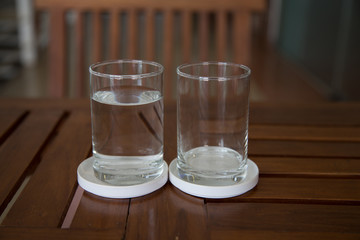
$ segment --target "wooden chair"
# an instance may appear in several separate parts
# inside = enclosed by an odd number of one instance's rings
[[[250,64],[251,24],[251,17],[254,12],[265,11],[265,0],[135,0],[35,0],[35,6],[37,11],[45,11],[49,13],[50,36],[49,49],[49,89],[50,95],[55,97],[70,96],[68,92],[70,88],[74,89],[73,96],[79,97],[88,95],[88,66],[92,63],[107,59],[118,59],[123,58],[152,60],[162,63],[165,68],[165,99],[174,98],[175,88],[175,69],[178,64],[189,62],[212,60],[222,60],[245,64]],[[69,76],[69,68],[73,70]],[[74,20],[69,25],[69,19]]]

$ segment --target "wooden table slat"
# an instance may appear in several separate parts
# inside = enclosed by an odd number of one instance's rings
[[[292,204],[266,203],[243,203],[239,204],[233,203],[207,203],[208,219],[208,225],[210,230],[235,230],[239,232],[243,230],[264,231],[270,231],[274,232],[281,231],[286,232],[290,231],[309,232],[331,232],[360,233],[360,206],[328,205]],[[271,239],[271,235],[266,239]]]
[[[44,151],[42,158],[37,168],[31,177],[29,182],[7,215],[3,222],[3,226],[44,227],[56,227],[61,226],[61,221],[65,214],[70,201],[71,194],[73,194],[76,183],[76,170],[80,162],[88,156],[91,147],[90,118],[87,112],[77,111],[69,116],[60,127],[58,134],[48,147]]]
[[[217,202],[222,201],[227,202],[246,201],[267,202],[282,203],[286,202],[295,203],[342,204],[360,205],[360,191],[354,191],[354,189],[360,189],[360,179],[342,179],[320,178],[298,178],[276,177],[275,178],[269,177],[261,177],[256,188],[240,196],[229,199],[215,200],[206,200],[210,202],[213,201]]]
[[[328,104],[330,103],[318,104],[278,104],[250,103],[250,124],[265,124],[298,125],[305,126],[303,125],[328,126],[360,126],[360,103],[336,103]]]
[[[356,178],[360,178],[360,159],[342,158],[321,158],[311,157],[307,158],[303,157],[271,157],[265,156],[259,157],[253,156],[249,158],[254,161],[258,166],[260,170],[260,174],[265,175],[290,175],[288,176],[300,175],[304,177],[316,177],[330,177],[337,178],[341,177]]]
[[[34,240],[46,240],[50,239],[55,240],[84,240],[82,239],[93,240],[103,239],[110,240],[118,240],[120,235],[119,236],[119,231],[115,230],[110,231],[106,230],[92,230],[70,229],[46,228],[0,228],[0,239],[13,240],[33,239]]]
[[[300,157],[298,156],[307,157],[328,157],[351,158],[360,158],[360,147],[358,142],[344,142],[346,141],[339,142],[317,141],[295,141],[279,140],[275,141],[269,140],[257,140],[249,139],[249,155],[274,156],[286,156],[290,157],[293,156]]]
[[[211,230],[211,239],[215,240],[222,239],[226,236],[226,240],[235,240],[244,239],[259,240],[268,239],[287,240],[291,239],[292,240],[305,240],[303,239],[312,240],[317,240],[321,239],[332,240],[340,240],[338,239],[347,240],[358,240],[360,235],[355,233],[333,232],[315,232],[293,231],[273,231],[267,230],[269,231],[251,230]]]
[[[71,111],[75,110],[79,110],[83,111],[85,110],[90,111],[90,99],[86,98],[78,99],[75,100],[70,98],[53,98],[49,99],[43,98],[35,98],[30,100],[26,98],[11,98],[7,99],[0,99],[0,109],[8,109],[19,110],[24,111],[24,109],[27,111],[31,111],[39,109],[45,110],[56,109]]]
[[[249,130],[249,138],[259,140],[285,140],[316,141],[347,141],[360,142],[360,127],[332,127],[298,126],[290,126],[268,125],[250,125]]]
[[[0,147],[0,187],[1,191],[0,194],[1,212],[7,203],[5,199],[11,196],[11,192],[17,190],[16,188],[20,186],[21,180],[25,178],[25,172],[29,167],[41,149],[46,140],[51,134],[64,112],[57,110],[44,112],[46,111],[35,111],[30,113],[17,128]]]

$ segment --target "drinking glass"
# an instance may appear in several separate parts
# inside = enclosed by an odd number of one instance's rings
[[[177,85],[177,136],[178,140],[177,147],[177,168],[182,179],[189,182],[212,186],[224,186],[238,183],[246,177],[248,145],[249,88],[250,69],[244,65],[222,62],[203,62],[199,63],[181,65],[177,69],[178,80]]]
[[[164,163],[163,158],[163,68],[160,64],[148,61],[132,60],[118,60],[97,63],[90,66],[90,72],[92,136],[92,141],[94,161],[93,168],[96,178],[114,185],[125,186],[145,183],[161,175]]]

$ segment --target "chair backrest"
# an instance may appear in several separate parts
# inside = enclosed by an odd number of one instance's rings
[[[165,100],[173,98],[175,91],[175,69],[178,64],[189,62],[213,60],[231,61],[244,64],[250,64],[251,24],[251,17],[254,12],[265,11],[265,0],[101,0],[35,0],[35,6],[37,11],[45,11],[49,13],[50,40],[49,45],[49,94],[56,97],[69,96],[69,88],[74,89],[71,95],[79,97],[88,95],[88,66],[92,63],[107,59],[121,59],[119,58],[152,60],[163,64],[165,68]]]

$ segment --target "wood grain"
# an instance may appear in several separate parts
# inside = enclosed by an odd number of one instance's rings
[[[360,189],[360,179],[342,179],[320,178],[312,178],[290,177],[286,176],[282,177],[266,177],[260,176],[259,182],[256,188],[240,196],[229,199],[219,200],[214,200],[210,199],[206,202],[261,202],[282,203],[321,204],[356,205],[360,205],[360,192],[353,189]]]
[[[129,211],[129,216],[126,234],[126,239],[207,239],[208,237],[206,223],[206,214],[203,202],[203,199],[195,198],[181,192],[169,184],[168,183],[165,187],[153,193],[143,197],[132,199]],[[141,231],[139,228],[141,225]]]
[[[351,158],[360,158],[360,150],[358,142],[340,142],[318,141],[298,141],[276,140],[277,141],[269,140],[255,140],[249,139],[249,155],[259,156],[276,156],[291,157],[289,156],[298,157],[328,157]]]
[[[76,170],[79,163],[87,157],[91,148],[90,117],[86,112],[78,111],[70,115],[60,127],[55,139],[51,143],[44,151],[39,164],[25,188],[7,215],[3,222],[3,226],[50,227],[56,227],[61,226],[61,222],[66,212],[76,185]],[[18,165],[20,160],[15,158]],[[34,137],[25,138],[21,138],[25,140]],[[31,143],[35,141],[28,141]]]
[[[278,104],[274,103],[270,104],[258,103],[250,103],[250,124],[264,124],[262,123],[270,124],[293,125],[303,125],[323,126],[351,126],[356,127],[360,126],[360,111],[358,111],[359,103],[337,103],[329,104],[325,103],[311,104]]]
[[[207,205],[209,227],[212,231],[221,230],[233,230],[239,232],[243,230],[259,231],[286,232],[292,231],[303,232],[355,233],[360,234],[360,215],[358,214],[360,210],[360,206],[328,205],[295,204],[263,203],[243,203],[239,204],[233,203],[208,203]]]
[[[360,142],[360,127],[334,127],[296,126],[290,126],[268,125],[256,125],[254,124],[249,127],[249,138],[254,139],[261,140],[259,139],[268,140],[282,140],[323,141],[337,141]]]
[[[65,229],[49,228],[0,228],[0,238],[10,240],[21,240],[26,239],[33,240],[37,239],[38,240],[45,240],[50,238],[56,240],[64,240],[62,239],[77,240],[86,239],[93,240],[97,239],[118,240],[120,235],[120,231],[112,230],[114,231],[102,230],[86,230],[70,229],[63,230]]]
[[[66,110],[77,111],[75,110],[88,111],[90,115],[90,98],[80,98],[75,100],[70,98],[34,98],[30,100],[27,98],[6,98],[0,100],[0,109],[8,109],[24,111],[43,110],[47,111],[50,109],[55,110],[59,110],[63,111]]]
[[[24,119],[20,126],[16,129],[12,133],[0,147],[0,170],[2,174],[0,176],[0,187],[1,191],[0,193],[1,213],[7,203],[17,189],[21,182],[25,177],[27,169],[31,166],[32,162],[37,160],[38,155],[44,144],[51,134],[63,113],[62,111],[40,111],[42,110],[32,112]]]
[[[313,176],[322,177],[345,178],[358,178],[360,175],[360,160],[355,158],[335,158],[325,157],[321,158],[311,157],[278,157],[260,156],[262,157],[251,156],[251,160],[253,160],[258,166],[262,175],[266,175],[281,176],[279,175],[300,176],[306,177]]]
[[[130,199],[111,199],[99,197],[85,191],[79,205],[71,225],[71,228],[82,229],[96,229],[100,230],[119,229],[120,236],[124,235],[125,231],[127,217]]]

